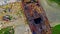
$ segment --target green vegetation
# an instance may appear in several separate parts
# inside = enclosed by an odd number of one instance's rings
[[[60,4],[60,0],[50,0],[50,2],[54,2],[58,4],[59,6]]]
[[[0,34],[14,34],[14,30],[13,27],[6,27],[8,28],[4,28],[0,30]]]
[[[56,25],[56,26],[52,28],[52,34],[60,34],[60,25]]]
[[[12,16],[9,15],[9,20],[12,20]]]

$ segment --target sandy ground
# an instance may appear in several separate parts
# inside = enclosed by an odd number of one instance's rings
[[[54,25],[60,24],[60,9],[59,9],[49,6],[47,2],[45,1],[47,0],[39,0],[42,2],[40,2],[45,11],[48,18],[50,22],[51,27],[52,26],[56,26]]]
[[[32,34],[28,25],[23,26],[25,25],[19,25],[21,26],[17,26],[15,29],[15,34]]]
[[[6,13],[12,15],[13,16],[17,18],[17,19],[11,22],[8,22],[5,24],[0,25],[0,28],[2,25],[2,29],[4,27],[11,26],[15,26],[14,30],[15,28],[15,34],[32,34],[28,25],[25,24],[25,16],[23,15],[19,15],[22,17],[20,18],[19,16],[19,19],[17,15],[15,15],[15,13],[10,14],[11,13]],[[12,11],[14,12],[18,10],[19,9],[15,6],[13,6]],[[16,2],[14,0],[10,0],[9,2]],[[0,23],[5,23],[2,21],[0,21]],[[0,17],[2,15],[0,12]],[[1,2],[0,1],[0,3],[1,3]],[[19,2],[19,4],[20,4],[20,3]],[[17,5],[17,4],[16,3],[16,5]],[[10,5],[9,4],[9,6],[10,6]],[[16,8],[18,9],[15,9]],[[1,10],[1,9],[0,8],[0,10]],[[4,14],[5,16],[5,13]]]

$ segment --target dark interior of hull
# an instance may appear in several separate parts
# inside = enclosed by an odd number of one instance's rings
[[[42,22],[42,18],[38,17],[40,18],[34,19],[34,23],[37,24],[41,23]]]

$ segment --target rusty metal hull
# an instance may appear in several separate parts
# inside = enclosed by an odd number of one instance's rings
[[[22,7],[23,5],[24,12],[28,21],[29,26],[31,30],[32,34],[51,34],[51,31],[49,22],[46,16],[45,12],[39,3],[39,0],[34,0],[36,1],[32,0],[23,0],[22,3]]]

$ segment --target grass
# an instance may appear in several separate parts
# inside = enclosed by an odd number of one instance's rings
[[[14,29],[11,27],[6,27],[8,28],[4,28],[0,30],[0,34],[14,34]],[[11,32],[10,33],[10,31],[11,31]]]
[[[60,34],[60,25],[56,25],[56,26],[52,28],[52,34]]]
[[[59,6],[60,4],[60,0],[50,0],[50,2],[54,2],[58,4]]]

